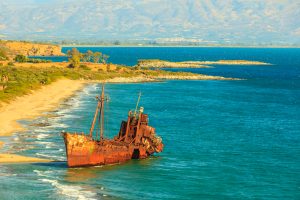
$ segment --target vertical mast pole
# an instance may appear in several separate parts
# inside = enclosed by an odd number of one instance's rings
[[[102,88],[101,100],[100,103],[101,101],[100,113],[101,119],[100,134],[100,141],[104,140],[103,139],[104,129],[103,131],[104,123],[104,99],[105,101],[104,92],[104,85],[103,83]]]
[[[96,121],[97,117],[100,104],[99,100],[97,97],[98,101],[97,108],[96,109],[92,123],[89,134],[90,136],[91,138],[92,136],[92,135]]]
[[[137,111],[140,99],[141,95],[141,92],[139,92],[138,101],[137,99],[136,107],[134,113],[134,118],[136,115]]]

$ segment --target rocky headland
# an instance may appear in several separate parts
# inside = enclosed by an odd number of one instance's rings
[[[213,67],[209,65],[272,65],[269,63],[262,62],[258,61],[240,60],[228,60],[208,61],[190,61],[174,62],[162,60],[154,59],[149,59],[145,60],[139,60],[137,64],[137,67],[144,68],[209,68]]]
[[[8,53],[12,55],[11,56],[17,55],[17,54],[29,56],[61,56],[65,55],[61,52],[61,48],[59,45],[47,44],[36,43],[17,41],[0,41],[0,47],[7,49]]]

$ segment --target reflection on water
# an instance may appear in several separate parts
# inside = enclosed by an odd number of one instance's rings
[[[115,171],[124,170],[132,168],[141,168],[139,167],[147,168],[151,168],[155,163],[157,161],[162,158],[158,156],[153,156],[146,159],[136,160],[132,160],[125,163],[119,164],[100,166],[85,167],[77,168],[67,168],[64,177],[65,180],[69,182],[83,182],[87,181],[91,179],[101,179],[104,174],[105,176],[108,172]]]
[[[67,168],[64,178],[66,181],[71,182],[84,182],[90,179],[95,178],[101,178],[101,175],[99,170],[103,170],[101,168],[89,167],[87,168]]]

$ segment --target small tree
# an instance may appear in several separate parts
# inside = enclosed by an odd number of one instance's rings
[[[102,63],[106,64],[108,60],[109,56],[104,54],[103,53],[102,59]]]
[[[38,53],[39,49],[34,47],[33,46],[30,50],[30,51],[34,56]]]
[[[93,52],[89,50],[87,52],[82,55],[82,61],[85,62],[91,62],[91,61],[93,57]]]
[[[93,57],[93,52],[90,50],[89,49],[86,53],[87,61],[90,62],[91,62],[91,61]]]
[[[100,60],[102,56],[102,53],[100,52],[95,52],[93,55],[93,59],[94,63],[99,63]]]
[[[70,66],[74,68],[77,67],[79,67],[81,58],[82,58],[82,54],[79,52],[77,48],[72,48],[72,50],[68,50],[67,54],[69,62],[70,62]]]

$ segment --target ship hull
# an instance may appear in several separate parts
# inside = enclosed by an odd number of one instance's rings
[[[112,140],[105,140],[101,142],[94,140],[88,136],[81,134],[63,133],[64,140],[66,149],[67,161],[68,166],[71,167],[92,166],[101,165],[116,164],[123,163],[131,159],[139,158],[138,159],[146,158],[150,155],[143,146],[135,146],[124,142]]]

